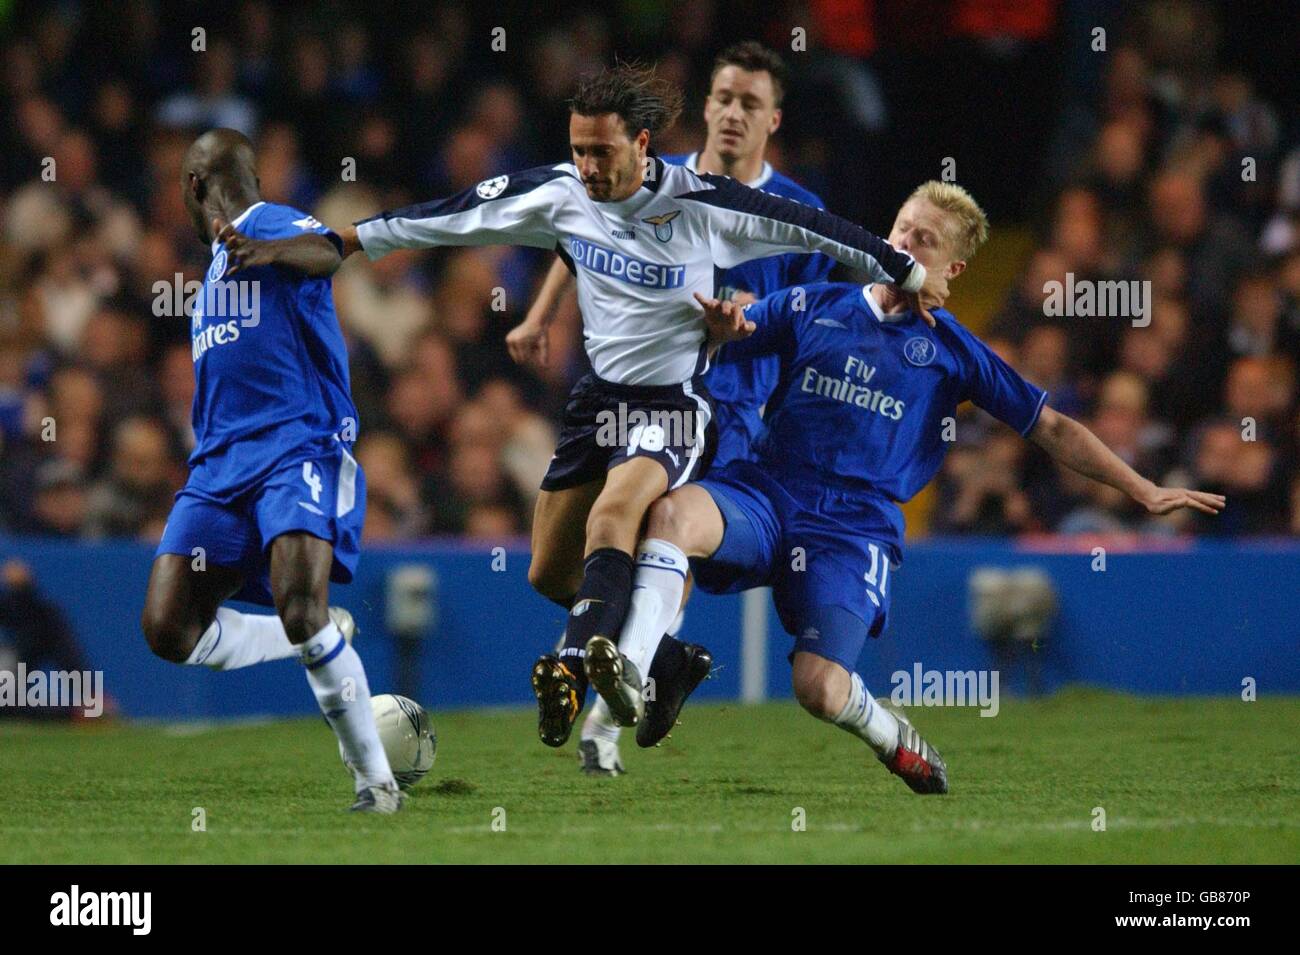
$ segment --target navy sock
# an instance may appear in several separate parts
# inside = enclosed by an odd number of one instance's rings
[[[560,652],[560,659],[577,678],[584,694],[587,682],[582,663],[586,644],[593,636],[601,635],[617,642],[630,605],[634,566],[633,557],[616,548],[600,548],[587,557],[584,567],[584,577],[567,620],[564,644]]]

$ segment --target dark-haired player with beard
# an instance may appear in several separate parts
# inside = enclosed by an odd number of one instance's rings
[[[703,114],[708,134],[699,152],[663,156],[664,161],[699,173],[722,174],[749,186],[820,209],[825,207],[821,199],[772,167],[765,157],[769,140],[781,126],[788,71],[779,54],[755,41],[742,41],[723,50],[714,61]],[[713,401],[718,445],[710,467],[717,468],[752,457],[752,443],[762,429],[761,410],[775,387],[778,363],[774,355],[731,359],[723,349],[703,377]],[[823,253],[783,253],[747,261],[717,274],[715,297],[744,304],[786,288],[827,280],[835,261]],[[546,331],[559,301],[571,290],[574,280],[562,256],[557,258],[524,321],[511,332],[506,341],[516,361],[545,363]],[[616,776],[624,772],[617,745],[621,730],[601,697],[592,708],[582,726],[579,749],[580,769],[589,775]],[[703,646],[666,639],[660,643],[646,676],[687,696],[708,673],[713,659]],[[676,721],[677,707],[650,701],[637,728],[637,742],[653,746]],[[667,629],[668,636],[675,637],[683,622],[684,610]],[[641,591],[633,591],[632,603],[647,596]],[[677,678],[665,680],[665,670]]]
[[[529,580],[540,593],[570,609],[563,649],[538,659],[531,678],[539,706],[539,737],[550,747],[566,743],[591,681],[621,725],[634,725],[644,713],[640,673],[649,661],[628,661],[615,644],[630,602],[636,541],[647,509],[656,498],[696,476],[706,452],[713,414],[702,376],[707,367],[705,323],[698,299],[713,295],[715,269],[782,252],[823,252],[896,288],[911,301],[943,298],[947,283],[872,233],[828,213],[742,185],[731,179],[666,164],[650,152],[651,139],[674,122],[681,109],[681,93],[649,69],[624,63],[583,79],[570,104],[571,161],[493,177],[454,197],[378,214],[342,232],[345,253],[362,250],[373,259],[397,249],[465,245],[517,244],[558,250],[576,275],[586,350],[594,371],[575,385],[565,412],[562,434],[536,506]]]

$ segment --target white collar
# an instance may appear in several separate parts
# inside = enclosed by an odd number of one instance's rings
[[[760,174],[756,179],[743,184],[751,188],[762,188],[772,177],[775,171],[769,162],[764,161]],[[698,162],[699,152],[694,152],[689,155],[685,163],[687,169],[698,174]]]
[[[265,204],[265,200],[261,200],[251,205],[236,217],[230,224],[234,227],[238,229],[253,211]],[[212,245],[212,250],[214,254],[218,251],[219,246],[218,242],[214,239]]]
[[[910,311],[894,315],[884,313],[879,304],[869,292],[875,283],[863,285],[862,295],[868,307],[878,321],[886,323],[894,323],[903,321],[910,317]]]
[[[232,225],[237,228],[241,226],[248,216],[255,210],[265,204],[265,200],[261,200],[251,205],[232,221]]]

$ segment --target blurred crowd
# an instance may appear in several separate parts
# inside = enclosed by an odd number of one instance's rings
[[[1258,97],[1248,77],[1219,68],[1213,57],[1217,25],[1204,6],[1154,3],[1110,56],[1098,99],[1062,130],[1054,176],[1059,186],[1048,195],[1035,246],[1022,273],[984,334],[992,346],[1025,376],[1048,390],[1051,406],[1082,419],[1131,466],[1160,483],[1221,492],[1230,502],[1222,515],[1210,518],[1188,511],[1154,520],[1121,493],[1055,465],[1044,454],[976,414],[944,466],[933,527],[940,532],[985,534],[1155,532],[1230,535],[1300,534],[1300,402],[1297,389],[1300,337],[1300,117]],[[1047,305],[1048,291],[1115,281],[1140,282],[1149,296],[1141,315],[1057,316]]]
[[[454,3],[406,4],[341,16],[338,4],[232,3],[215,23],[187,7],[133,0],[113,5],[62,3],[12,21],[0,47],[0,531],[71,537],[158,537],[185,471],[193,380],[188,321],[165,313],[175,282],[201,278],[210,257],[181,205],[180,159],[197,130],[228,125],[255,137],[263,196],[303,208],[335,228],[380,209],[457,192],[497,173],[567,157],[567,98],[577,77],[620,54],[651,57],[701,103],[713,54],[731,40],[756,34],[772,42],[776,13],[741,18],[724,2],[626,4],[615,19],[599,4],[573,4],[562,19],[517,17],[498,39],[483,12]],[[1229,494],[1230,511],[1198,531],[1300,534],[1296,366],[1300,344],[1300,168],[1295,121],[1256,94],[1249,79],[1205,62],[1205,44],[1175,43],[1147,23],[1114,40],[1100,89],[1045,126],[1037,155],[1051,156],[1040,243],[989,330],[999,351],[1146,474]],[[368,541],[448,534],[488,539],[527,533],[533,498],[552,451],[562,399],[583,365],[579,316],[571,299],[559,310],[547,368],[526,371],[508,361],[503,336],[519,321],[551,256],[530,250],[494,248],[390,255],[376,262],[348,261],[335,280],[335,303],[350,349],[352,385],[362,422],[356,451],[369,483]],[[1138,529],[1148,522],[1107,490],[1057,472],[1031,449],[972,416],[942,474],[935,529],[956,533]],[[862,189],[841,165],[873,154],[853,147],[888,135],[888,62],[872,74],[875,35],[834,28],[825,3],[809,3],[809,54],[794,64],[793,89],[835,88],[845,108],[831,117],[804,108],[773,143],[770,157],[852,216]],[[1133,278],[1152,282],[1151,325],[1139,329],[1117,319],[1045,319],[1043,285],[1071,273],[1078,279]],[[704,141],[699,111],[689,110],[658,151],[688,152]],[[1196,5],[1164,4],[1193,18],[1211,15]],[[919,177],[911,168],[894,175],[904,189]],[[1243,180],[1242,158],[1254,159],[1257,176]]]

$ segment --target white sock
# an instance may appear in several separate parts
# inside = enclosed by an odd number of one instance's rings
[[[679,613],[689,565],[686,555],[672,543],[661,539],[647,539],[639,546],[630,608],[619,638],[619,649],[635,664],[644,680],[648,678],[649,668],[661,639]]]
[[[394,778],[376,728],[367,678],[359,655],[344,639],[336,624],[332,621],[298,648],[306,672],[307,680],[327,721],[337,736],[352,766],[356,767],[357,791],[369,786],[395,784]]]
[[[867,742],[877,753],[886,757],[892,755],[898,743],[899,724],[894,715],[878,704],[866,689],[859,675],[855,672],[850,674],[851,682],[848,701],[832,722]]]
[[[617,743],[622,729],[612,719],[608,707],[603,698],[597,695],[596,702],[590,710],[583,724],[580,738],[583,740],[602,739],[612,743]]]
[[[277,615],[243,613],[224,607],[219,607],[213,622],[200,638],[185,665],[202,665],[214,670],[232,670],[272,660],[284,659],[296,655],[296,649],[289,641],[282,623]]]
[[[666,635],[675,638],[679,633],[684,622],[684,608],[682,608],[669,626],[665,631]]]

